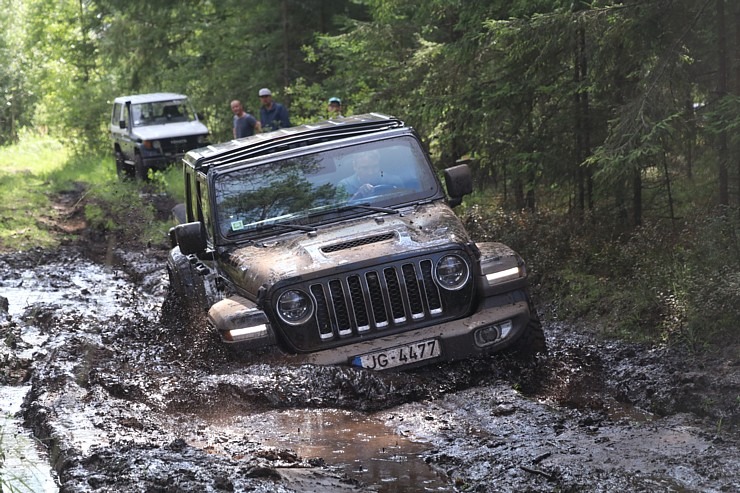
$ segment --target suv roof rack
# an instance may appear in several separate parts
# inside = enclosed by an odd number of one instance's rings
[[[378,113],[370,113],[322,121],[255,135],[250,137],[213,145],[188,152],[184,158],[185,163],[206,173],[208,167],[228,164],[257,156],[269,154],[288,149],[344,138],[355,135],[361,135],[404,126],[404,122],[394,117]]]

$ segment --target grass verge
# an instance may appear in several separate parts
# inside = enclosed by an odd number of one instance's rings
[[[165,242],[167,231],[171,225],[169,218],[161,217],[155,203],[157,198],[183,196],[177,169],[156,175],[155,179],[145,185],[131,181],[120,181],[116,174],[112,156],[71,154],[60,142],[45,136],[25,134],[19,144],[0,148],[0,196],[4,197],[0,204],[0,252],[21,251],[33,248],[54,248],[73,239],[83,231],[99,236],[112,236],[119,240],[144,244]],[[69,227],[74,222],[81,223],[79,228]]]

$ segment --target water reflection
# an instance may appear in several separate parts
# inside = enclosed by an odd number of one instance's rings
[[[242,434],[264,446],[293,450],[304,459],[322,459],[327,467],[373,486],[380,493],[450,492],[456,490],[426,464],[421,455],[429,446],[412,441],[399,435],[374,416],[346,410],[332,409],[289,409],[239,415],[217,415],[203,416],[209,423],[209,435]]]

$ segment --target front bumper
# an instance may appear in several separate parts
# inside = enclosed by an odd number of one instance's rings
[[[502,298],[509,299],[506,295],[488,298],[480,309],[469,317],[399,334],[351,344],[323,351],[294,356],[301,362],[324,365],[351,365],[357,356],[380,351],[431,339],[437,339],[441,345],[441,355],[433,360],[425,360],[422,364],[438,361],[448,361],[464,359],[490,354],[501,350],[511,345],[526,331],[531,315],[530,306],[527,300],[502,303]],[[494,327],[510,321],[511,326],[504,336],[499,330],[499,337],[483,346],[476,342],[476,332],[483,330],[489,331]]]
[[[142,154],[142,159],[146,167],[151,169],[162,170],[166,169],[169,165],[180,161],[185,154],[181,154],[165,155],[157,153],[146,154]]]

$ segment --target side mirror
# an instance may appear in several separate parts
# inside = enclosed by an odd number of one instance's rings
[[[172,215],[177,225],[186,223],[187,219],[187,211],[185,203],[179,203],[172,208]]]
[[[463,196],[472,193],[473,189],[471,172],[467,164],[456,165],[452,167],[444,169],[444,175],[447,192],[449,196],[449,204],[453,207],[459,205],[462,201]]]
[[[183,255],[197,254],[206,250],[207,246],[205,233],[201,222],[197,221],[178,225],[170,229],[170,234],[171,242],[179,246],[180,250]]]
[[[125,120],[120,120],[119,123],[119,127],[120,129],[124,129],[126,128],[126,124]]]
[[[203,113],[199,112],[197,112],[196,115],[198,120],[201,121],[205,121],[205,119]]]

